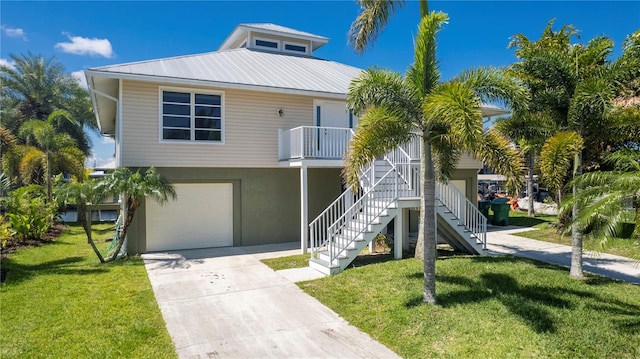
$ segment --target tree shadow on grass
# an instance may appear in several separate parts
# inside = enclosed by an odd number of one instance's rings
[[[542,223],[550,223],[549,219],[532,218],[526,217],[510,217],[509,219],[510,225],[524,227],[532,227],[538,225]]]
[[[7,269],[7,276],[4,284],[18,284],[36,277],[40,274],[73,275],[80,275],[95,274],[107,272],[107,269],[98,267],[92,268],[76,265],[77,263],[84,262],[85,257],[75,256],[45,262],[36,264],[23,264],[14,262],[10,258],[3,262],[3,269]]]
[[[376,254],[358,255],[353,261],[347,268],[352,268],[365,266],[371,264],[382,263],[390,261],[394,259],[392,253],[386,253],[382,254]]]

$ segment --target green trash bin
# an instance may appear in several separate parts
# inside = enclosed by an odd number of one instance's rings
[[[489,219],[489,210],[491,202],[487,200],[482,200],[478,201],[478,208],[485,218]]]
[[[504,226],[509,225],[509,217],[510,205],[507,198],[497,198],[491,202],[491,209],[494,214],[492,224],[497,225]]]

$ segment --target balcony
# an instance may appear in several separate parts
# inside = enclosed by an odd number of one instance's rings
[[[303,126],[287,130],[280,129],[278,132],[279,141],[278,156],[278,161],[293,161],[316,160],[329,161],[338,166],[342,166],[342,159],[348,147],[349,142],[354,134],[351,128]]]

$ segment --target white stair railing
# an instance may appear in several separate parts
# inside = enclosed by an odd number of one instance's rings
[[[487,220],[474,204],[470,201],[454,186],[450,184],[437,183],[436,188],[436,195],[440,202],[451,211],[452,215],[458,219],[459,224],[464,226],[482,247],[485,251],[487,244],[486,238],[487,224]]]
[[[395,170],[391,169],[367,191],[331,225],[327,229],[327,243],[326,247],[329,253],[330,263],[334,263],[335,259],[344,254],[348,247],[356,241],[370,227],[371,223],[397,199],[397,186],[389,186],[391,180],[397,180],[397,176],[394,176]]]

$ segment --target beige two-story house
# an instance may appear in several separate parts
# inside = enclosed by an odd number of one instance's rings
[[[101,133],[115,139],[117,167],[145,168],[154,166],[176,186],[178,199],[163,206],[147,200],[137,214],[128,236],[128,253],[225,246],[239,246],[298,241],[304,251],[311,242],[309,224],[345,191],[341,178],[342,158],[359,119],[345,107],[348,84],[363,70],[344,64],[315,57],[313,52],[327,43],[328,38],[272,24],[243,24],[237,26],[215,52],[136,62],[88,69],[86,75]],[[452,183],[471,200],[475,200],[479,162],[466,157],[461,162]],[[403,163],[417,162],[419,147],[418,141],[402,149]],[[493,114],[489,107],[484,114]],[[370,185],[378,179],[373,175]]]

